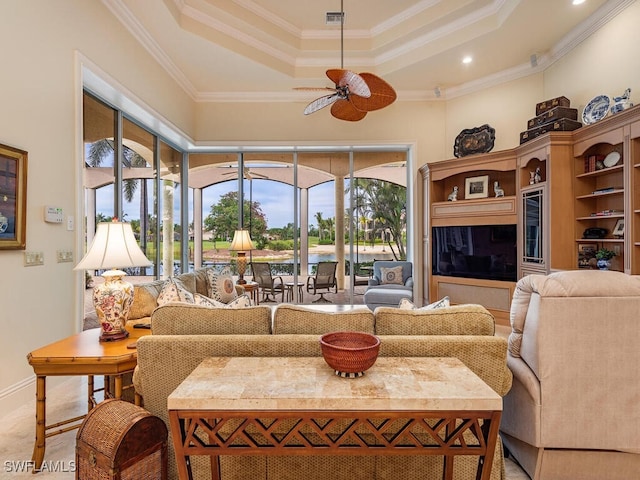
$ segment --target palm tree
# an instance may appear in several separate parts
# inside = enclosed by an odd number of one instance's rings
[[[315,217],[316,220],[318,225],[318,232],[319,240],[320,242],[323,238],[323,233],[325,220],[322,217],[322,212],[316,212]]]
[[[114,157],[115,150],[113,140],[107,139],[101,139],[91,144],[87,156],[87,165],[93,168],[100,167],[105,158]],[[147,202],[148,194],[147,184],[145,179],[140,179],[140,245],[143,252],[147,253],[147,234],[149,229],[148,218],[148,206]],[[132,149],[123,144],[123,166],[127,168],[138,167],[149,167],[147,161],[140,155]],[[127,179],[123,181],[123,193],[124,199],[128,202],[132,202],[138,186],[138,179]]]
[[[397,249],[397,255],[390,241],[389,245],[395,256],[400,259],[406,259],[404,236],[406,225],[405,213],[406,195],[406,187],[378,179],[360,179],[358,183],[354,186],[357,190],[354,194],[358,201],[355,208],[376,220],[378,228],[391,233],[391,240]]]

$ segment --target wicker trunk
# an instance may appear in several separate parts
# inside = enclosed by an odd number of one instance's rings
[[[167,428],[162,420],[139,407],[127,402],[118,400],[106,400],[89,412],[79,429],[76,439],[76,479],[87,480],[155,480],[167,478]]]

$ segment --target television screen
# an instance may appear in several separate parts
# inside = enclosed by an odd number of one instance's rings
[[[512,281],[516,281],[516,273],[517,244],[516,225],[483,225],[479,226],[464,226],[432,227],[432,274],[472,278]]]

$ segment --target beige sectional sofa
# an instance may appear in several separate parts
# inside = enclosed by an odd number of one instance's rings
[[[160,279],[153,281],[134,284],[134,298],[128,319],[128,323],[149,323],[152,312],[158,307],[158,298],[167,279]],[[216,267],[206,267],[192,272],[181,274],[171,278],[178,282],[184,289],[193,294],[197,293],[205,296],[209,296],[209,284],[207,280],[207,271]],[[236,294],[240,295],[244,293],[244,288],[240,285],[236,285]]]
[[[508,365],[513,373],[513,387],[505,397],[501,431],[504,444],[533,480],[628,480],[640,478],[640,283],[640,277],[612,271],[581,270],[554,273],[548,276],[530,275],[518,281],[511,308],[512,331],[509,340]]]
[[[457,357],[502,397],[510,390],[512,376],[506,364],[507,339],[494,336],[494,319],[487,310],[478,305],[461,305],[438,310],[403,310],[381,307],[372,312],[366,308],[334,313],[315,311],[305,307],[283,304],[272,310],[266,306],[257,306],[241,309],[206,308],[192,305],[168,304],[155,309],[151,316],[152,334],[138,340],[138,366],[134,375],[134,383],[146,409],[163,419],[168,424],[167,397],[204,358],[211,356],[320,356],[319,334],[339,330],[355,330],[376,333],[381,339],[380,356],[404,356]],[[342,479],[357,480],[394,479],[434,479],[442,476],[442,458],[431,456],[254,456],[229,456],[221,458],[222,480],[272,479],[277,480],[299,479],[312,480]],[[455,479],[475,478],[478,457],[458,457],[455,461]],[[491,478],[495,480],[504,479],[504,462],[501,443],[497,443]],[[194,457],[193,462],[195,478],[211,478],[207,457]],[[169,456],[170,478],[177,478],[173,448],[170,441]]]

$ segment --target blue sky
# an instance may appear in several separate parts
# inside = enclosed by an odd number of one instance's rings
[[[293,187],[277,182],[257,179],[252,181],[253,185],[252,197],[254,202],[259,202],[263,211],[266,215],[269,228],[285,227],[288,223],[293,223]],[[315,225],[315,212],[322,212],[323,218],[330,218],[335,216],[334,203],[334,182],[329,182],[310,188],[309,193],[309,223]],[[236,179],[214,185],[203,190],[203,214],[207,215],[210,211],[211,206],[219,201],[220,197],[228,191],[235,191],[237,187]],[[108,216],[112,215],[113,203],[113,186],[106,186],[99,190],[97,194],[96,204],[97,212]],[[125,220],[139,218],[138,196],[130,203],[124,202]],[[249,184],[245,181],[245,198],[249,200]],[[178,211],[175,218],[179,218]]]

